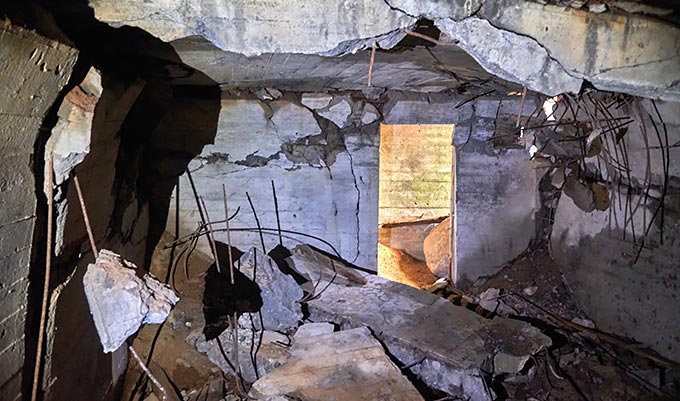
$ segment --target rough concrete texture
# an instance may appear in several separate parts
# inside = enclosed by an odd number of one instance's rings
[[[91,133],[95,107],[103,91],[101,80],[101,74],[96,69],[91,68],[81,83],[70,91],[65,97],[57,112],[58,120],[53,129],[46,145],[45,154],[46,159],[51,155],[54,161],[54,184],[59,185],[68,178],[72,170],[83,161],[85,157],[90,151]]]
[[[311,401],[338,400],[357,400],[410,401],[423,399],[413,386],[386,354],[382,346],[365,326],[353,329],[311,336],[297,336],[290,350],[291,355],[288,361],[278,368],[254,383],[249,394],[257,399],[263,399],[279,395],[289,395]]]
[[[183,62],[203,72],[217,82],[229,87],[247,88],[264,86],[297,91],[358,90],[366,89],[371,50],[366,50],[333,58],[310,54],[291,54],[271,53],[248,57],[238,53],[224,52],[205,39],[193,37],[172,42],[173,47],[181,58]],[[486,86],[508,91],[517,89],[516,85],[497,79],[482,69],[473,58],[457,46],[436,47],[432,48],[406,48],[397,53],[378,51],[375,56],[371,85],[377,90],[386,88],[424,92],[436,92],[451,88],[471,88]]]
[[[345,327],[368,326],[387,348],[388,352],[405,365],[411,365],[410,370],[430,386],[454,395],[463,396],[475,401],[486,400],[488,396],[480,375],[482,366],[496,373],[517,373],[532,355],[550,345],[552,341],[537,329],[526,323],[502,318],[486,319],[465,308],[457,306],[433,294],[375,276],[367,276],[368,283],[361,287],[347,287],[332,285],[317,298],[309,302],[310,318],[316,321],[330,321]]]
[[[428,268],[438,277],[448,277],[449,272],[452,267],[452,259],[451,255],[452,251],[451,235],[452,221],[451,216],[447,218],[434,227],[425,238],[423,244],[423,251]]]
[[[296,326],[303,316],[299,301],[303,298],[303,292],[292,277],[281,272],[276,264],[272,259],[257,248],[252,248],[241,257],[237,265],[239,271],[258,285],[261,291],[262,307],[259,312],[253,320],[254,327],[259,330],[265,329],[282,331]]]
[[[36,192],[34,172],[34,145],[44,118],[64,85],[68,82],[77,54],[76,50],[23,29],[12,26],[7,22],[0,21],[0,83],[0,113],[2,120],[0,127],[0,303],[0,378],[0,392],[3,399],[13,400],[20,396],[24,355],[24,337],[29,269],[31,257],[36,210]]]
[[[606,211],[593,210],[586,213],[571,197],[562,195],[555,213],[555,221],[551,235],[552,254],[570,284],[578,302],[599,329],[631,337],[671,359],[680,362],[680,341],[676,333],[680,332],[677,305],[680,298],[680,285],[677,274],[677,261],[680,255],[678,180],[680,176],[680,148],[674,147],[668,148],[668,187],[664,203],[663,242],[660,230],[661,221],[659,213],[646,238],[644,248],[640,250],[641,238],[657,208],[664,180],[664,149],[666,142],[664,131],[668,136],[668,144],[680,142],[680,102],[657,102],[658,116],[650,100],[637,101],[613,111],[615,117],[627,116],[635,119],[624,136],[630,175],[634,185],[642,187],[628,201],[625,186],[620,188],[605,181],[617,182],[619,178],[609,175],[607,170],[597,171],[604,178],[599,184],[607,187],[614,199]],[[644,186],[647,181],[652,182],[648,199],[638,194],[646,193]],[[651,122],[656,120],[660,135],[655,135]],[[592,169],[597,170],[595,159],[588,159]],[[647,133],[641,130],[641,121],[645,124]]]
[[[245,380],[252,382],[265,375],[286,361],[289,356],[289,351],[284,345],[290,343],[288,337],[274,331],[266,330],[262,331],[252,330],[257,315],[242,315],[238,320],[238,360],[242,375]],[[233,338],[231,329],[227,329],[215,339],[207,341],[201,330],[196,330],[190,333],[186,340],[188,344],[193,345],[198,351],[207,355],[210,360],[226,373],[234,373],[235,358]],[[257,349],[254,361],[251,355],[251,349]]]
[[[334,332],[334,325],[330,323],[324,322],[307,322],[299,327],[295,333],[294,338],[299,339],[303,337],[310,337]]]
[[[522,83],[532,90],[552,95],[567,92],[577,93],[580,88],[582,81],[568,73],[561,65],[552,58],[548,50],[536,42],[533,38],[521,35],[509,30],[500,30],[485,19],[475,18],[470,18],[458,22],[451,20],[444,20],[437,23],[438,27],[448,35],[461,41],[459,46],[465,50],[489,72],[509,81]],[[493,46],[480,46],[480,43],[489,43]]]
[[[599,329],[632,337],[672,360],[680,361],[680,340],[677,335],[680,330],[680,323],[677,306],[680,299],[680,284],[677,278],[677,262],[680,258],[680,226],[678,222],[678,209],[668,205],[666,212],[663,244],[659,243],[660,232],[656,226],[650,231],[646,246],[640,253],[639,259],[634,263],[641,243],[632,244],[634,223],[638,237],[644,229],[643,215],[652,216],[655,206],[640,206],[646,211],[638,210],[631,221],[624,226],[624,211],[614,204],[612,210],[585,212],[576,206],[570,197],[561,196],[557,210],[551,239],[552,255],[559,264],[584,311],[593,319]],[[675,195],[670,204],[677,204],[678,200]],[[636,204],[640,199],[635,195],[632,200]]]
[[[135,273],[136,266],[123,259],[116,253],[106,250],[101,250],[97,259],[96,263],[88,265],[87,271],[83,278],[83,284],[92,316],[102,344],[104,352],[108,353],[116,350],[126,341],[128,337],[136,332],[143,323],[150,324],[159,324],[164,322],[172,308],[179,299],[171,288],[163,284],[148,274],[144,276],[144,280],[137,277]]]
[[[603,90],[620,91],[650,97],[679,100],[680,94],[677,83],[680,73],[680,29],[665,22],[630,13],[595,13],[557,5],[526,1],[458,1],[452,2],[399,0],[395,1],[366,0],[350,3],[337,1],[314,7],[292,7],[284,0],[265,5],[249,1],[221,8],[207,1],[195,0],[189,2],[141,3],[131,1],[91,0],[97,18],[114,26],[130,25],[139,27],[164,40],[185,42],[176,48],[184,62],[215,78],[211,72],[220,64],[221,71],[230,71],[229,65],[255,65],[259,63],[234,63],[239,54],[252,56],[269,53],[265,66],[277,55],[285,56],[286,63],[274,62],[277,68],[293,60],[295,64],[314,66],[313,70],[325,77],[334,77],[302,55],[338,55],[368,48],[376,39],[384,50],[394,46],[421,16],[432,19],[445,35],[460,40],[459,46],[475,58],[482,68],[504,79],[527,85],[531,89],[552,95],[564,92],[578,92],[584,79]],[[196,49],[205,48],[206,43],[220,51],[196,53]],[[257,75],[244,81],[262,80],[262,70],[258,68]],[[235,84],[240,81],[221,78],[217,82]],[[285,88],[301,90],[329,89],[323,88]],[[221,53],[221,62],[217,62],[216,53]],[[267,40],[260,40],[264,32]]]
[[[531,2],[518,2],[511,0],[484,2],[480,14],[498,29],[515,33],[519,36],[533,38],[536,44],[546,49],[550,57],[548,64],[556,63],[570,75],[579,79],[585,79],[599,89],[630,93],[647,97],[680,100],[680,88],[677,84],[680,74],[680,29],[668,23],[638,15],[606,13],[596,14],[571,8],[567,9],[559,5],[543,5]],[[568,86],[557,87],[557,92],[531,88],[552,95],[567,91]],[[535,59],[532,64],[543,65],[546,60]],[[517,57],[514,66],[528,60]],[[517,49],[505,48],[512,52]],[[550,66],[546,72],[554,70]]]
[[[259,55],[263,53],[291,53],[336,55],[355,51],[359,48],[364,48],[377,40],[382,47],[389,48],[404,35],[398,32],[413,25],[416,19],[391,8],[386,2],[379,0],[368,0],[328,3],[326,7],[307,5],[292,6],[290,2],[283,0],[269,2],[247,1],[224,5],[202,0],[176,1],[157,3],[141,3],[134,1],[91,0],[90,5],[95,11],[96,18],[113,26],[131,25],[139,27],[166,41],[200,35],[222,50],[241,53],[247,55]]]

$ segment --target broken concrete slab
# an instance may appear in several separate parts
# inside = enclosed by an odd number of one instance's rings
[[[137,267],[133,264],[125,260],[115,253],[107,250],[100,250],[96,263],[88,265],[87,270],[83,278],[83,285],[92,316],[105,353],[115,351],[126,341],[128,337],[136,332],[143,323],[152,324],[159,324],[164,322],[173,306],[177,303],[179,299],[172,289],[149,275],[145,275],[143,280],[136,276],[135,271]]]
[[[254,319],[253,324],[257,330],[265,329],[282,331],[297,325],[303,317],[299,301],[303,298],[303,292],[292,277],[281,272],[275,262],[267,255],[256,248],[252,248],[240,258],[237,265],[240,271],[257,284],[261,288],[262,307],[257,315],[259,319]]]
[[[299,327],[294,336],[295,340],[304,337],[309,337],[331,333],[334,331],[334,325],[330,323],[324,322],[317,322],[313,323],[306,323]]]
[[[368,328],[360,327],[350,330],[297,338],[290,350],[291,356],[287,362],[253,384],[250,395],[258,399],[289,394],[308,401],[337,400],[370,400],[411,401],[423,399],[414,387],[387,356],[382,346],[373,336]]]
[[[310,318],[316,321],[327,321],[336,323],[344,327],[369,326],[387,348],[389,353],[406,365],[412,365],[410,370],[430,386],[453,395],[465,396],[475,401],[487,400],[487,394],[481,378],[482,366],[495,373],[511,372],[516,374],[532,355],[550,345],[552,341],[536,328],[524,322],[502,318],[486,319],[465,308],[456,306],[432,294],[374,276],[367,276],[367,285],[360,287],[345,287],[331,284],[318,298],[309,302]]]
[[[326,282],[333,280],[334,283],[342,285],[362,285],[366,283],[366,280],[360,272],[347,266],[343,263],[328,256],[306,244],[302,244],[295,247],[286,261],[289,267],[314,284],[320,281]]]
[[[451,254],[452,250],[451,235],[451,217],[449,216],[432,229],[429,234],[425,237],[423,244],[423,250],[426,262],[428,267],[432,273],[439,277],[447,277],[451,268]]]

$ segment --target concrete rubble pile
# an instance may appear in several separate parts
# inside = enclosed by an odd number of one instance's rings
[[[253,383],[249,395],[256,399],[268,399],[339,400],[415,400],[424,399],[405,374],[412,374],[436,392],[477,401],[494,399],[485,378],[512,376],[521,376],[530,357],[551,345],[551,339],[527,323],[500,317],[488,319],[430,293],[355,270],[303,244],[286,259],[288,266],[317,285],[316,292],[303,297],[303,291],[293,277],[280,271],[273,259],[254,248],[242,256],[236,266],[260,287],[263,305],[258,313],[243,313],[238,320],[238,337],[235,345],[231,329],[225,330],[218,338],[208,341],[200,330],[194,330],[185,340],[227,373],[234,373],[234,362],[238,360],[242,379]]]

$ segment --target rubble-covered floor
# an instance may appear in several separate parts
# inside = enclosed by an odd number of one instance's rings
[[[150,369],[168,390],[168,400],[237,400],[249,397],[266,400],[491,400],[676,400],[678,372],[650,361],[654,355],[624,349],[625,340],[597,332],[578,306],[546,250],[522,254],[493,277],[478,281],[468,294],[445,292],[441,281],[429,291],[416,289],[427,286],[426,280],[404,285],[362,272],[364,283],[338,262],[329,262],[337,270],[336,283],[320,282],[314,298],[306,294],[299,311],[285,311],[290,302],[272,286],[273,282],[292,284],[291,276],[280,273],[272,262],[270,273],[260,273],[268,268],[257,267],[263,305],[259,313],[244,313],[239,320],[239,356],[243,383],[235,381],[232,369],[234,350],[229,328],[212,340],[205,339],[204,296],[206,273],[211,267],[210,257],[194,251],[185,268],[184,258],[168,277],[172,251],[164,246],[173,238],[166,233],[156,251],[151,270],[158,277],[167,277],[181,298],[163,326],[144,325],[133,343],[143,359],[153,347]],[[122,400],[161,400],[161,394],[149,383],[133,361],[125,376]],[[293,265],[310,269],[316,260],[319,277],[331,278],[321,271],[326,264],[319,255],[306,252],[294,252]],[[243,254],[241,266],[247,272],[246,257],[270,264],[260,251]],[[272,299],[279,303],[269,317]],[[303,316],[298,322],[286,323],[286,315],[294,321]]]

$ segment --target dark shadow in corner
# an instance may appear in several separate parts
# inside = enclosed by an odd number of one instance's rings
[[[259,286],[234,267],[234,285],[231,284],[228,251],[228,245],[216,240],[217,250],[221,272],[217,272],[217,267],[215,263],[210,266],[205,277],[205,288],[203,296],[203,309],[205,321],[203,332],[207,340],[215,339],[225,330],[229,327],[229,319],[235,312],[239,315],[246,313],[257,313],[261,308],[263,303]],[[242,256],[243,252],[232,246],[232,256],[235,262]]]

